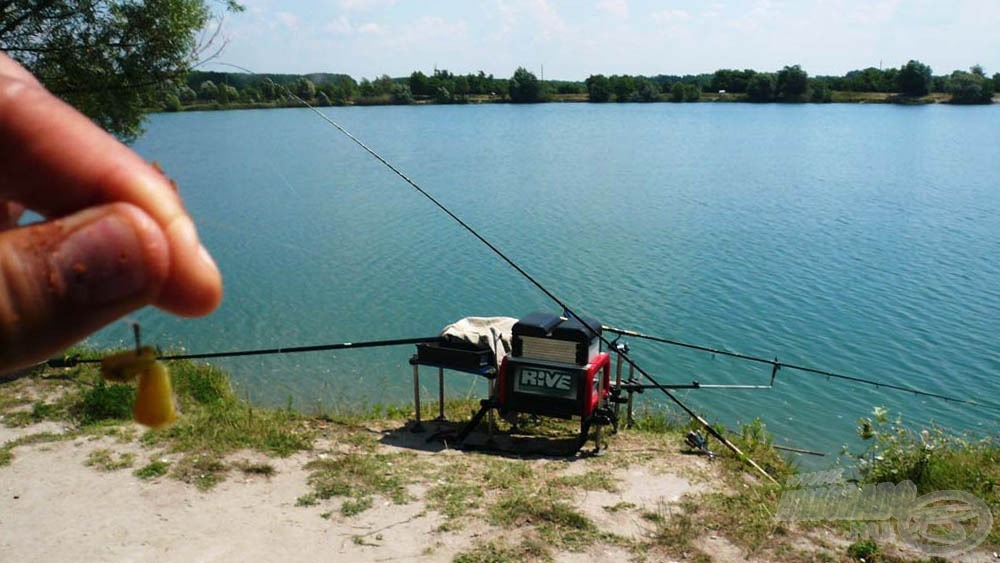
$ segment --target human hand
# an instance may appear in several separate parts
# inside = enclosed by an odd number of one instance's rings
[[[81,114],[46,91],[27,71],[0,51],[0,373],[41,361],[133,310],[149,304],[182,316],[202,316],[217,308],[222,296],[221,274],[203,246],[175,188],[165,176]],[[18,219],[26,208],[43,215],[46,221],[17,228]]]

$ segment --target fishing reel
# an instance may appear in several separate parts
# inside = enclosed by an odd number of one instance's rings
[[[715,455],[708,447],[707,437],[702,435],[696,431],[693,430],[688,432],[685,438],[685,443],[694,450],[697,450],[707,455],[710,460],[714,459]]]

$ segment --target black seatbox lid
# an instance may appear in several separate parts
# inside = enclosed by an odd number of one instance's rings
[[[546,337],[558,326],[561,321],[561,316],[544,312],[535,312],[519,319],[512,329],[512,335],[519,336]]]
[[[585,317],[580,317],[584,322],[582,323],[573,318],[567,319],[561,322],[557,327],[552,330],[552,338],[560,340],[574,341],[584,343],[589,343],[602,332],[602,324],[593,318]]]

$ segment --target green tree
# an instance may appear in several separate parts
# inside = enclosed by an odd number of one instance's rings
[[[644,102],[654,102],[659,101],[660,89],[659,85],[651,80],[644,78],[640,78],[637,82],[637,87],[633,95],[633,101]]]
[[[671,94],[671,102],[684,102],[686,87],[682,82],[677,82],[672,85],[670,92]]]
[[[993,88],[992,80],[986,79],[981,67],[977,73],[974,66],[971,72],[955,71],[950,76],[947,89],[951,96],[950,102],[956,104],[988,104],[992,102]]]
[[[821,79],[809,78],[809,100],[814,103],[829,103],[832,99],[828,83],[826,79]]]
[[[172,93],[166,93],[164,101],[164,109],[169,112],[174,112],[181,111],[183,107],[180,100],[176,94]]]
[[[198,91],[198,97],[203,100],[217,100],[219,93],[219,89],[212,80],[206,80],[200,84]]]
[[[932,84],[932,72],[930,67],[916,60],[911,60],[900,68],[897,78],[899,92],[906,96],[919,97],[926,96],[930,92]]]
[[[183,103],[188,104],[194,102],[197,97],[197,93],[191,88],[187,85],[182,85],[178,90],[177,94],[179,99]]]
[[[589,102],[604,103],[609,101],[612,94],[611,83],[607,77],[601,74],[589,76],[585,82]]]
[[[695,102],[700,100],[701,94],[701,88],[696,84],[685,84],[684,93],[684,102]]]
[[[226,105],[239,99],[239,93],[234,87],[224,84],[217,87],[217,96],[216,101],[223,105]]]
[[[295,83],[292,89],[296,96],[307,102],[313,99],[316,94],[316,88],[314,83],[306,77],[300,77]]]
[[[161,93],[181,84],[184,74],[200,59],[212,56],[211,49],[218,48],[210,41],[199,44],[198,33],[206,27],[213,16],[206,0],[95,0],[83,2],[68,0],[13,0],[0,3],[0,48],[22,64],[54,93],[87,115],[99,125],[127,142],[141,133],[144,113],[162,99]],[[238,11],[243,8],[232,0],[224,2],[229,10]]]
[[[786,101],[803,101],[808,90],[808,74],[798,65],[786,66],[777,73],[776,82],[776,93],[779,98]]]
[[[518,67],[513,76],[509,82],[509,94],[510,98],[513,103],[535,103],[541,101],[541,85],[535,75],[522,67]]]
[[[773,75],[768,73],[758,73],[748,83],[746,92],[749,100],[755,102],[769,102],[774,100],[775,94],[775,79]]]
[[[745,93],[749,80],[757,73],[749,69],[743,70],[719,69],[712,76],[709,86],[712,91],[716,92],[724,90],[728,93]]]
[[[634,77],[627,75],[613,75],[610,79],[615,98],[617,102],[625,102],[630,100],[632,95],[636,88]]]
[[[409,85],[400,83],[397,83],[392,86],[390,94],[393,104],[405,105],[413,103],[412,93]]]
[[[432,96],[434,93],[434,89],[429,78],[425,74],[420,71],[414,71],[410,76],[409,81],[409,85],[412,95],[417,96]]]

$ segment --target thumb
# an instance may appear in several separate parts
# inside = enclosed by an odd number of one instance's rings
[[[69,216],[0,233],[0,355],[3,367],[13,369],[43,360],[119,317],[156,299],[168,275],[170,260],[168,241],[158,224],[143,211],[131,204],[116,203],[88,209]]]

